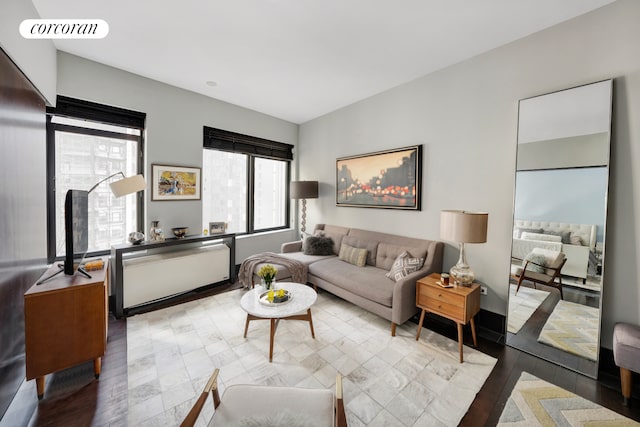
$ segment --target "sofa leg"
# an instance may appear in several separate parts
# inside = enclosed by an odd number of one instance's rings
[[[625,406],[628,406],[628,402],[631,397],[632,383],[632,373],[630,370],[620,367],[621,384],[622,392],[624,398],[624,402]]]
[[[391,336],[394,337],[396,336],[396,327],[397,325],[393,322],[391,322]]]

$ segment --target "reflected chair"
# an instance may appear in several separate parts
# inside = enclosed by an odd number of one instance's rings
[[[562,278],[561,271],[567,260],[564,253],[556,251],[541,249],[537,252],[545,256],[547,262],[545,264],[537,263],[528,259],[524,260],[524,264],[521,268],[517,268],[512,275],[513,279],[517,282],[516,295],[522,283],[526,281],[532,283],[536,290],[536,284],[553,287],[559,290],[561,299],[563,299]],[[544,271],[534,271],[531,269],[535,266]]]
[[[306,425],[313,421],[313,425],[331,427],[346,427],[347,425],[342,395],[342,377],[338,374],[336,378],[336,390],[335,395],[331,390],[237,384],[227,387],[221,399],[219,395],[217,380],[219,369],[215,369],[199,397],[182,423],[180,427],[189,427],[194,426],[209,394],[212,394],[214,413],[208,424],[210,426],[222,426],[237,425],[243,422],[249,425]]]

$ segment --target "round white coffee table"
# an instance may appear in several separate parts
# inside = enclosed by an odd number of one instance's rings
[[[317,293],[309,286],[297,283],[287,282],[277,282],[277,289],[284,289],[290,292],[292,296],[291,300],[281,304],[276,304],[268,306],[259,302],[259,293],[264,291],[262,287],[258,286],[246,293],[241,299],[240,304],[243,310],[247,312],[247,315],[244,332],[244,338],[246,338],[250,320],[270,320],[270,339],[269,360],[271,363],[273,356],[273,346],[276,329],[279,320],[303,320],[309,322],[312,338],[315,338],[310,306],[314,304],[317,298]]]

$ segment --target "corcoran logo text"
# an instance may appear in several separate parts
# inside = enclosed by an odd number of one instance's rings
[[[99,19],[28,19],[21,22],[19,29],[20,33],[24,38],[33,39],[100,39],[106,37],[109,31],[109,27],[106,21]]]

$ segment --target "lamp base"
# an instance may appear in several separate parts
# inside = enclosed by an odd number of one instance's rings
[[[464,264],[457,264],[450,269],[450,279],[455,285],[462,286],[471,286],[475,279],[475,275],[468,265]]]

